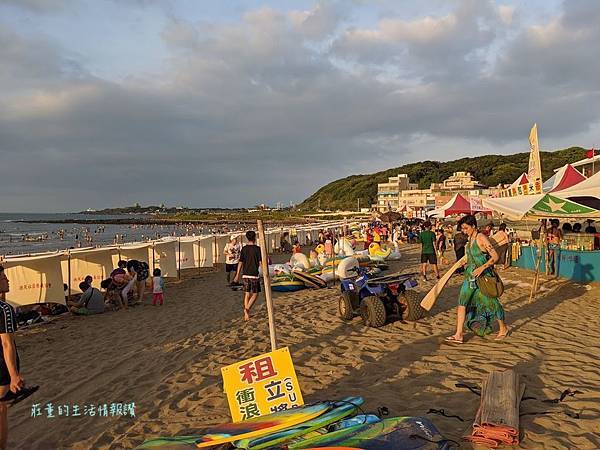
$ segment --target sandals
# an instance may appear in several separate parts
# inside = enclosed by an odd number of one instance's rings
[[[503,340],[507,337],[508,337],[511,331],[510,328],[507,328],[507,330],[504,334],[500,334],[494,338],[495,341],[499,341]]]
[[[461,344],[463,343],[463,339],[458,339],[453,335],[452,335],[445,338],[445,341],[451,343],[456,343]]]
[[[15,393],[10,390],[4,397],[0,398],[0,402],[5,402],[9,403],[9,406],[13,406],[32,395],[34,393],[39,389],[39,386],[33,386],[29,387],[24,387]]]

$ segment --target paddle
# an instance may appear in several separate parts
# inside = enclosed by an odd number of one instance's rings
[[[465,264],[467,260],[466,255],[453,265],[433,287],[423,299],[420,304],[424,309],[428,311],[432,308],[441,292],[451,277],[459,268]]]

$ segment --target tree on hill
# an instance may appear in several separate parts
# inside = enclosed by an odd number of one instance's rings
[[[478,181],[487,186],[512,183],[517,177],[528,169],[529,153],[518,153],[510,155],[488,155],[445,162],[433,161],[424,161],[405,165],[372,174],[360,175],[353,175],[332,182],[322,187],[298,206],[299,210],[316,210],[320,202],[321,209],[346,209],[353,210],[357,208],[358,198],[362,207],[367,207],[376,202],[377,192],[377,184],[387,182],[389,177],[395,176],[401,173],[406,173],[412,182],[418,182],[420,189],[430,188],[431,183],[439,183],[450,176],[455,172],[462,171],[470,172]],[[584,158],[584,149],[580,147],[572,147],[566,149],[550,152],[541,152],[542,168],[544,180],[552,176],[555,169]]]

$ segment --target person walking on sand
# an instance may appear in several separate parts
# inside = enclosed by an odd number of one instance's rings
[[[224,252],[226,259],[226,263],[225,267],[227,279],[227,284],[231,286],[231,279],[232,273],[235,275],[239,261],[240,255],[242,248],[241,244],[238,241],[236,236],[232,235],[229,242],[225,245]]]
[[[421,245],[421,269],[422,277],[427,281],[427,264],[431,264],[433,267],[435,275],[439,280],[439,272],[437,262],[436,250],[435,248],[436,238],[435,234],[431,230],[432,225],[429,221],[423,222],[423,229],[418,237],[418,241]]]
[[[258,296],[261,290],[260,286],[259,271],[260,264],[262,259],[260,247],[256,245],[256,233],[251,230],[245,233],[248,244],[243,247],[241,251],[237,272],[234,281],[239,284],[240,274],[243,281],[244,301],[244,320],[247,321],[250,319],[250,311]]]
[[[491,333],[493,321],[497,320],[499,324],[499,332],[494,340],[502,340],[508,336],[509,330],[505,322],[505,314],[502,306],[498,298],[488,297],[482,293],[477,284],[477,278],[484,274],[489,274],[494,264],[498,259],[498,255],[488,238],[483,233],[478,232],[476,218],[472,215],[466,215],[460,221],[461,229],[468,237],[468,242],[465,248],[467,259],[465,267],[465,278],[461,287],[457,309],[457,321],[455,334],[446,338],[446,342],[462,343],[463,341],[465,327],[481,337]]]

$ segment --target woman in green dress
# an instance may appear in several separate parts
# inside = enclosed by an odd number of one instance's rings
[[[465,278],[460,291],[457,312],[457,326],[455,334],[446,338],[446,341],[459,343],[463,342],[464,331],[465,327],[481,337],[491,333],[493,323],[496,319],[499,324],[499,333],[494,340],[503,340],[509,333],[509,329],[505,323],[505,314],[498,298],[486,297],[477,286],[476,280],[480,275],[489,273],[494,264],[499,258],[497,253],[486,236],[478,232],[476,219],[472,214],[463,217],[459,223],[462,231],[468,236],[469,240],[465,248],[467,259],[464,272]]]

